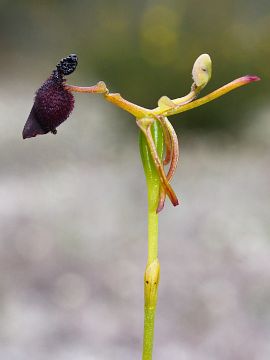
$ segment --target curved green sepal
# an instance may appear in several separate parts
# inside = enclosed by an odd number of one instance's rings
[[[148,190],[148,197],[150,209],[151,208],[155,210],[157,206],[159,200],[160,188],[160,177],[157,171],[148,146],[145,136],[141,130],[139,136],[139,144],[141,157],[145,174]],[[158,121],[154,120],[154,121],[151,127],[151,131],[158,155],[162,162],[164,151],[164,137],[163,133],[162,128]]]
[[[147,183],[154,181],[159,181],[159,176],[155,167],[154,162],[151,156],[151,153],[146,140],[145,136],[142,131],[140,131],[139,138],[140,153],[143,165]],[[157,151],[159,157],[162,161],[164,150],[164,137],[163,133],[162,128],[158,121],[155,120],[151,127],[151,131],[153,138]]]

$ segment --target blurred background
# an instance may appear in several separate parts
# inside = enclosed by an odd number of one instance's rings
[[[0,87],[0,358],[7,360],[73,360],[140,359],[143,323],[143,277],[147,249],[146,188],[137,145],[138,130],[132,117],[103,100],[102,96],[78,95],[73,115],[59,128],[57,136],[48,135],[22,141],[21,132],[32,106],[34,92],[49,75],[59,60],[71,53],[78,53],[79,65],[68,81],[72,84],[89,86],[103,79],[112,92],[119,92],[126,98],[145,107],[155,107],[160,96],[180,97],[190,90],[192,62],[202,53],[210,53],[213,63],[212,79],[203,95],[242,75],[255,74],[262,77],[262,81],[242,88],[204,106],[171,118],[179,136],[181,149],[181,162],[172,185],[181,200],[181,205],[173,209],[168,201],[160,217],[160,248],[161,278],[156,326],[154,360],[270,360],[270,240],[269,211],[270,111],[269,103],[270,57],[270,2],[265,0],[189,1],[59,1],[45,2],[0,0],[1,83]]]

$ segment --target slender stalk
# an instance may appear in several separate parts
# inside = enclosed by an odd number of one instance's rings
[[[102,81],[101,81],[96,84],[96,85],[88,87],[84,87],[72,85],[66,84],[64,85],[65,89],[73,92],[88,93],[95,93],[104,94],[108,93],[108,90],[105,83]]]
[[[143,349],[142,360],[152,360],[152,356],[154,337],[154,326],[158,293],[160,267],[157,255],[158,255],[158,216],[156,213],[156,209],[152,210],[148,209],[148,219],[149,223],[148,228],[148,259],[144,279],[144,292],[145,296],[144,313],[144,326]]]
[[[147,263],[148,265],[152,263],[153,261],[157,259],[158,255],[158,215],[156,211],[156,207],[152,208],[152,205],[148,199],[148,260]],[[149,194],[149,192],[153,192],[151,190],[149,191],[148,189],[148,198],[153,196],[153,194]],[[154,204],[156,205],[156,201]]]
[[[155,166],[145,135],[141,130],[140,133],[140,150],[146,178],[148,193],[148,256],[144,279],[144,295],[145,299],[144,310],[144,328],[143,349],[142,360],[151,360],[152,356],[154,337],[154,324],[158,294],[158,290],[160,267],[158,259],[158,215],[156,211],[159,200],[160,188],[160,178]],[[162,159],[164,148],[164,139],[161,125],[156,120],[152,125],[151,129],[154,142],[157,150],[158,156]]]
[[[151,110],[144,108],[133,103],[125,99],[118,93],[107,93],[109,94],[105,94],[105,99],[110,102],[128,112],[135,116],[136,118],[140,118],[148,115],[151,111]]]
[[[153,308],[145,307],[144,314],[144,336],[142,360],[152,360],[153,345],[154,337],[154,323],[155,319],[156,307]]]

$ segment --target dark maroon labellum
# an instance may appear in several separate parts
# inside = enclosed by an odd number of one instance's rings
[[[72,54],[61,60],[52,74],[37,91],[36,94],[33,106],[30,113],[23,130],[23,139],[34,137],[37,135],[45,134],[49,132],[55,134],[57,133],[56,128],[68,118],[74,107],[74,98],[71,92],[64,88],[64,84],[65,80],[63,76],[71,74],[76,68],[78,61],[76,54]]]

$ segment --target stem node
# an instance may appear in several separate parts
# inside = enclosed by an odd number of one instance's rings
[[[145,305],[146,308],[155,308],[157,301],[158,288],[160,275],[160,266],[159,261],[160,260],[156,259],[147,265],[145,272],[144,283]]]

